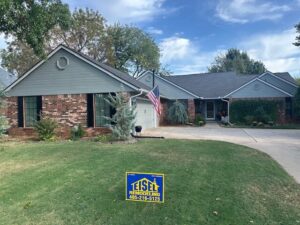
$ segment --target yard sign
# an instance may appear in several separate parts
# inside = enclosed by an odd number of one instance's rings
[[[136,201],[149,202],[163,203],[164,201],[164,174],[148,173],[126,172],[126,200]]]

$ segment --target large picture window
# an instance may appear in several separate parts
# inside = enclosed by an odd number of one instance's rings
[[[112,113],[112,110],[110,104],[104,99],[107,99],[108,95],[109,94],[95,94],[94,97],[94,101],[95,119],[95,127],[103,127],[108,126],[109,123],[110,125],[110,121],[106,118],[104,117],[111,117]]]

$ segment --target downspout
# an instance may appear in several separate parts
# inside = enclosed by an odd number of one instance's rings
[[[137,97],[143,94],[143,90],[140,90],[140,93],[136,95],[130,97],[129,100],[129,105],[131,109],[132,107],[132,99]]]
[[[227,103],[228,117],[228,124],[231,125],[232,125],[230,122],[230,101],[223,98],[220,98],[221,100]]]

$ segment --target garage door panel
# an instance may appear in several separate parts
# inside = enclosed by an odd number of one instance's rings
[[[154,107],[150,101],[141,100],[137,100],[136,111],[137,114],[136,119],[136,125],[139,125],[143,127],[143,129],[154,128],[156,124]]]

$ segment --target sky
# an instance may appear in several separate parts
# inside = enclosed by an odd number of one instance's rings
[[[63,0],[71,9],[87,7],[98,11],[106,18],[108,23],[112,24],[116,22],[133,25],[138,27],[151,34],[160,48],[161,52],[161,63],[174,74],[185,74],[205,72],[218,54],[223,54],[228,48],[238,48],[249,53],[251,58],[262,61],[271,72],[290,72],[293,76],[300,77],[300,48],[293,45],[296,35],[295,25],[300,22],[300,0],[184,0],[112,0],[106,1],[84,0]],[[5,47],[4,37],[0,35],[0,48]]]

